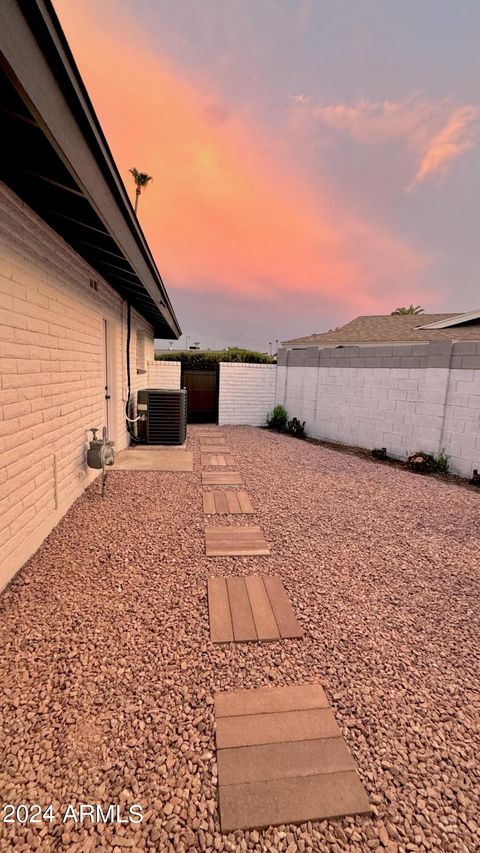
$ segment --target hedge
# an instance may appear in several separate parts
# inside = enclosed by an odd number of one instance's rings
[[[276,363],[276,358],[263,353],[235,347],[227,350],[213,351],[198,351],[194,350],[180,351],[171,351],[164,353],[155,353],[155,359],[164,361],[199,362],[232,362],[255,363],[267,363],[272,364]]]

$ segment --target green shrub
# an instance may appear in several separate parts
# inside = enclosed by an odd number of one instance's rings
[[[442,450],[438,456],[434,457],[435,467],[436,471],[444,474],[448,473],[449,467],[449,460],[450,456],[445,452],[445,448],[442,448]]]
[[[163,353],[155,353],[155,360],[170,361],[178,361],[190,363],[201,363],[206,362],[210,363],[229,362],[254,363],[267,363],[271,364],[276,363],[276,359],[264,353],[236,347],[232,347],[227,350],[213,351],[188,350],[184,351],[171,351]]]
[[[305,421],[301,422],[295,417],[288,421],[287,425],[287,429],[289,433],[293,436],[297,438],[305,438]]]
[[[275,407],[272,412],[267,415],[267,424],[270,429],[276,429],[274,430],[284,431],[286,428],[288,416],[286,409],[282,405],[278,404]]]
[[[446,474],[449,469],[449,457],[443,448],[440,454],[436,455],[422,451],[418,451],[410,455],[407,459],[407,466],[413,470],[422,473],[437,473]]]

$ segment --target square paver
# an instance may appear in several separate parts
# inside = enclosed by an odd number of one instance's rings
[[[231,454],[221,453],[201,453],[201,463],[202,467],[217,466],[234,466],[235,462],[234,458]]]
[[[223,692],[215,695],[216,736],[220,817],[222,832],[280,824],[296,823],[370,812],[368,798],[355,769],[355,764],[332,713],[321,684],[304,685]]]
[[[159,448],[151,445],[147,447],[128,448],[116,454],[115,463],[108,471],[172,471],[193,472],[193,453],[180,449]]]
[[[271,578],[275,582],[269,583],[270,578],[260,576],[230,576],[208,578],[208,600],[211,640],[215,643],[258,641],[273,641],[283,639],[300,638],[304,635],[298,623],[280,578]]]
[[[206,547],[206,555],[212,557],[229,556],[267,555],[271,552],[260,526],[223,526],[221,527],[206,527],[205,531]]]
[[[207,514],[253,514],[255,511],[249,497],[248,492],[241,490],[237,491],[229,490],[218,490],[214,491],[203,491],[203,498],[204,512]]]
[[[234,486],[243,485],[241,476],[238,471],[204,471],[202,473],[202,485],[221,486],[229,485]]]

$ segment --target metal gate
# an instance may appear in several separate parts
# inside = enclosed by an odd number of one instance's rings
[[[200,363],[182,363],[181,374],[181,387],[187,389],[187,417],[188,423],[218,423],[219,382],[219,363],[198,362]]]

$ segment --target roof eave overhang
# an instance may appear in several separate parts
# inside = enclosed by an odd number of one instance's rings
[[[51,3],[46,0],[4,0],[0,6],[0,37],[2,68],[41,132],[71,177],[71,185],[63,187],[64,196],[58,183],[55,188],[62,200],[55,211],[49,210],[45,218],[86,260],[152,324],[155,336],[176,339],[182,334],[167,293],[127,194]],[[23,196],[22,189],[26,187],[24,198],[42,216],[44,212],[24,175],[22,180],[13,181],[13,189]],[[80,221],[68,215],[73,196],[81,200],[90,219]],[[91,235],[95,231],[105,243],[93,252]],[[99,228],[92,227],[89,222],[102,223]],[[43,177],[37,168],[36,178]]]
[[[473,322],[480,319],[480,309],[479,309],[455,315],[443,320],[421,326],[415,327],[418,329],[441,329],[452,328],[456,326],[459,326]]]

